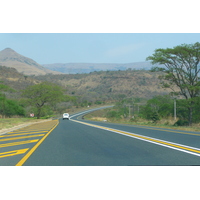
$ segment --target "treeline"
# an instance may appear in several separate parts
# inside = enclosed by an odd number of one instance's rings
[[[184,99],[177,99],[170,95],[160,95],[152,98],[144,102],[146,100],[137,98],[135,99],[124,99],[116,103],[114,107],[107,112],[106,117],[110,119],[117,120],[123,120],[129,121],[136,122],[140,119],[145,119],[152,123],[156,123],[163,119],[169,119],[175,122],[172,124],[175,126],[189,126],[190,113],[188,109],[188,100]],[[200,97],[198,97],[192,100],[196,101],[195,102],[192,107],[193,111],[193,123],[200,123]],[[166,126],[170,123],[166,120]]]
[[[5,95],[0,94],[0,116],[1,114],[2,118],[15,116],[25,116],[25,109],[20,105],[18,101],[10,99],[7,99]]]
[[[21,106],[17,100],[8,99],[6,96],[6,93],[14,93],[15,91],[13,89],[6,85],[2,84],[0,84],[0,114],[2,117],[2,118],[14,116],[14,115],[21,116],[25,116],[25,111],[22,106]]]
[[[173,102],[170,97],[164,96],[166,97],[159,96],[147,101],[147,104],[143,108],[143,113],[141,109],[141,116],[154,121],[154,122],[158,121],[160,117],[166,117],[172,113],[173,103],[174,100],[174,116],[176,117],[176,113],[180,120],[175,124],[180,125],[192,125],[192,123],[198,123],[200,118],[199,110],[200,100],[200,43],[198,42],[192,44],[185,44],[179,45],[173,48],[168,48],[164,49],[160,48],[155,50],[153,55],[146,58],[147,61],[151,61],[152,65],[158,65],[151,69],[151,72],[160,72],[164,73],[159,76],[163,88],[168,88],[172,91],[171,94],[174,98]]]
[[[0,117],[4,118],[16,116],[17,117],[29,117],[33,112],[35,117],[39,118],[43,117],[44,118],[48,118],[54,115],[61,114],[65,112],[69,112],[73,107],[85,107],[90,106],[94,104],[98,104],[99,105],[105,103],[98,100],[91,101],[89,97],[85,98],[82,96],[76,96],[68,95],[66,88],[54,83],[45,81],[38,84],[27,86],[24,90],[17,91],[6,85],[2,83],[0,85]],[[15,98],[9,98],[6,96],[12,96]],[[18,93],[17,99],[15,93]]]

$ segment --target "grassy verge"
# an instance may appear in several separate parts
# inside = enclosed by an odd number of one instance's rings
[[[45,119],[40,119],[24,118],[8,118],[4,119],[0,119],[0,130],[5,129],[11,128],[15,126],[32,122],[38,122],[43,120]]]
[[[140,118],[132,119],[127,118],[125,119],[107,118],[106,116],[107,110],[105,109],[103,110],[101,110],[95,111],[84,116],[85,119],[95,121],[105,121],[113,123],[118,123],[122,124],[135,125],[146,126],[172,129],[178,130],[191,131],[200,132],[200,124],[193,124],[193,126],[173,126],[173,125],[175,122],[172,118],[164,119],[161,120],[156,123],[154,123],[151,121],[150,121],[143,119]]]

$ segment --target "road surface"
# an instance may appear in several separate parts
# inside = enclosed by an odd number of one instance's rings
[[[34,129],[29,130],[25,129],[17,132],[4,135],[0,140],[2,146],[0,149],[0,165],[46,166],[183,166],[200,165],[200,132],[190,132],[152,127],[128,125],[114,124],[103,122],[94,122],[81,119],[84,113],[80,113],[71,117],[71,120],[54,120],[50,123],[48,122],[46,126],[42,125]],[[18,135],[23,139],[18,139],[12,140],[13,136],[9,138],[4,136],[17,134],[21,134],[24,133],[24,135]],[[21,141],[21,144],[13,146],[11,145],[17,141]],[[24,140],[23,137],[27,137],[25,141],[29,141],[31,143],[23,143]],[[6,145],[6,144],[10,144],[11,146],[2,147]],[[32,136],[31,138],[27,136]]]

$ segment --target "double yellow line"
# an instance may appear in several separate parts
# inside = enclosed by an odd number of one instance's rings
[[[157,139],[155,138],[148,137],[133,133],[123,131],[106,127],[92,124],[79,121],[78,121],[71,119],[71,121],[72,121],[83,124],[94,127],[109,131],[113,132],[127,136],[142,140],[144,141],[153,143],[159,145],[174,149],[181,151],[198,156],[200,156],[200,149],[184,145],[179,144],[166,141]]]

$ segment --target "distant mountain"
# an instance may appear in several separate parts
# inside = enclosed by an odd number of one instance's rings
[[[5,50],[0,51],[0,65],[3,66],[12,67],[16,69],[17,71],[26,75],[44,75],[48,73],[57,74],[62,74],[59,72],[52,71],[38,64],[38,63],[31,59],[21,55],[16,52],[10,48],[3,49]]]
[[[78,73],[80,74],[84,73],[88,73],[96,71],[108,71],[106,70],[114,71],[132,69],[140,70],[143,69],[147,70],[151,69],[152,66],[150,62],[136,62],[134,63],[119,64],[113,63],[63,63],[47,64],[43,64],[44,67],[51,70],[56,71],[58,71],[67,74],[74,74]]]
[[[143,69],[148,70],[152,68],[152,66],[150,62],[143,62],[127,63],[123,64],[113,63],[65,63],[45,64],[41,65],[31,59],[19,54],[12,49],[11,48],[7,48],[1,51],[0,52],[0,65],[2,66],[11,67],[15,68],[18,72],[22,73],[25,75],[35,75],[56,74],[60,74],[64,73],[65,74],[79,74],[88,73],[96,71],[117,71],[121,70],[121,71],[130,69],[133,70],[139,70]]]

